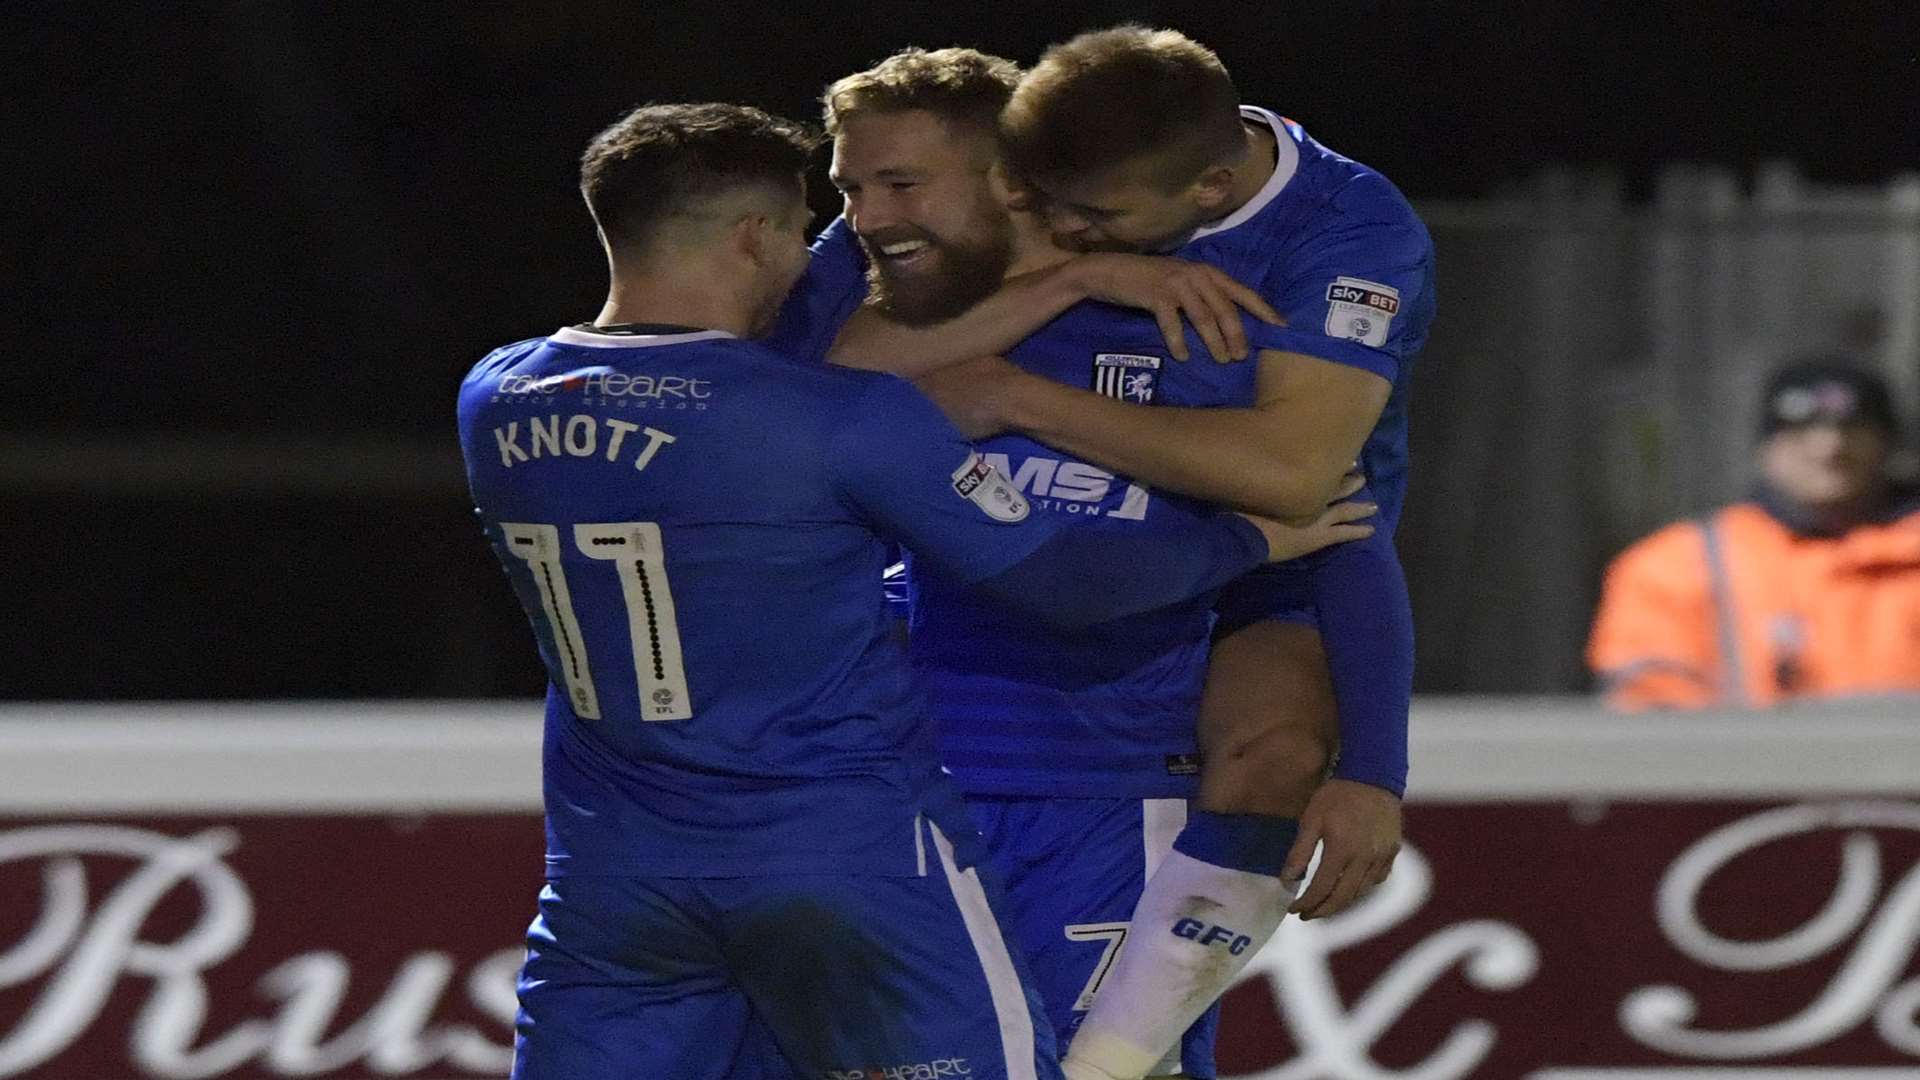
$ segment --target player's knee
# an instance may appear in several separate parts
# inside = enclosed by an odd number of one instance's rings
[[[1338,742],[1337,710],[1319,634],[1310,626],[1266,621],[1244,628],[1217,644],[1198,726],[1204,760],[1199,804],[1205,809],[1223,813],[1259,813],[1297,817],[1327,771]]]

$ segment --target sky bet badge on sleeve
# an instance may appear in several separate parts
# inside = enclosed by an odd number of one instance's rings
[[[1355,340],[1376,348],[1385,346],[1392,320],[1399,310],[1400,300],[1398,291],[1386,285],[1355,278],[1340,276],[1329,286],[1326,296],[1329,306],[1324,332],[1330,337]]]
[[[1096,392],[1117,400],[1137,404],[1149,404],[1153,396],[1163,359],[1157,356],[1101,353],[1094,356],[1093,387]]]
[[[1029,512],[1029,503],[999,472],[976,452],[971,454],[951,476],[954,490],[980,507],[991,518],[1002,523],[1015,523],[1025,519]]]

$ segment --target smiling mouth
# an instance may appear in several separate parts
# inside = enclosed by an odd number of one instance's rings
[[[928,261],[934,252],[934,246],[926,240],[916,239],[875,246],[873,253],[876,260],[891,269],[912,269]]]

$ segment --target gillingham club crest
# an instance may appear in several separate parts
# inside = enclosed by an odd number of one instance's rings
[[[1144,355],[1102,353],[1095,356],[1093,364],[1093,388],[1096,392],[1120,401],[1136,404],[1148,404],[1152,402],[1163,361],[1161,357]]]

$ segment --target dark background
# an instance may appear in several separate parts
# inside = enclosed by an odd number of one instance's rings
[[[371,696],[531,694],[541,683],[519,616],[468,518],[452,447],[452,393],[463,370],[491,347],[591,316],[605,287],[599,253],[572,183],[578,149],[625,108],[647,100],[728,99],[810,118],[823,84],[906,45],[968,44],[1030,63],[1047,42],[1127,18],[1177,27],[1219,50],[1249,101],[1278,107],[1328,144],[1387,173],[1417,202],[1495,195],[1551,164],[1611,165],[1640,196],[1666,163],[1792,161],[1812,180],[1866,184],[1920,167],[1920,6],[1913,3],[1456,3],[1148,3],[744,5],[682,3],[9,5],[4,15],[5,175],[13,191],[0,240],[10,302],[0,368],[0,497],[11,617],[0,621],[0,694],[18,698]],[[1414,461],[1423,423],[1416,377]]]

